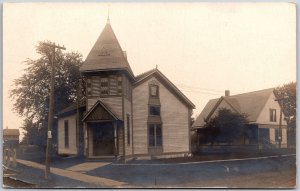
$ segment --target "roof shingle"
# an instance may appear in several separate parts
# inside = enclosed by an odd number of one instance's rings
[[[133,73],[121,47],[109,22],[108,21],[105,27],[92,48],[83,64],[80,68],[81,73],[82,72],[86,72],[106,70],[125,70],[132,76],[134,76]]]

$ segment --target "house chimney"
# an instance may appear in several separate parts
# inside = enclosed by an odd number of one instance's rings
[[[230,96],[230,90],[225,90],[225,97]]]
[[[123,54],[127,61],[127,55],[126,51],[123,51]]]

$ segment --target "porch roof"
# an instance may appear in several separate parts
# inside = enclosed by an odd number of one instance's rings
[[[99,120],[121,120],[121,117],[116,114],[110,107],[100,100],[98,100],[90,109],[84,116],[82,121]]]

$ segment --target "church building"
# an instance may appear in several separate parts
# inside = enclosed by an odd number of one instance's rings
[[[134,75],[128,62],[126,53],[122,49],[108,20],[102,32],[98,38],[80,69],[80,71],[85,80],[86,90],[86,100],[84,104],[73,105],[63,110],[58,113],[58,154],[65,155],[77,155],[82,154],[87,158],[111,158],[113,157],[126,159],[137,158],[162,158],[188,156],[191,152],[191,143],[190,136],[191,120],[192,110],[196,107],[171,81],[156,68],[136,76]]]

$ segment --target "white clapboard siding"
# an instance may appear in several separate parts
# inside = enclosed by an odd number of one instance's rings
[[[133,138],[134,150],[134,154],[148,154],[147,133],[147,129],[148,109],[148,101],[149,97],[148,90],[149,88],[147,83],[146,82],[134,88],[132,94],[133,94],[132,98],[133,104],[133,132],[134,136]]]
[[[131,102],[125,98],[124,99],[124,118],[123,116],[124,121],[125,137],[125,144],[126,146],[125,155],[131,155],[132,153],[132,123],[131,116],[132,118],[131,106]],[[130,117],[129,121],[130,135],[131,133],[130,138],[130,144],[128,144],[127,135],[127,113]]]
[[[173,94],[161,84],[159,87],[160,94],[161,112],[162,125],[163,139],[163,149],[164,153],[177,152],[189,152],[189,115],[188,108]]]
[[[59,118],[58,123],[58,154],[71,154],[69,155],[77,154],[76,139],[76,114],[65,117]],[[67,149],[65,146],[65,137],[64,124],[65,120],[68,120],[69,136],[69,146]]]

